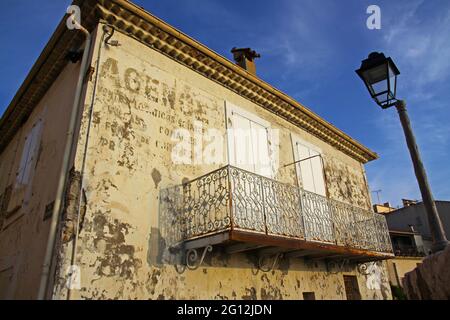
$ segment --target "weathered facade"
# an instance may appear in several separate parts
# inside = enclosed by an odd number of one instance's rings
[[[91,32],[94,40],[89,73],[86,77],[83,111],[80,118],[63,209],[61,213],[48,290],[49,296],[58,299],[301,299],[314,293],[316,299],[391,299],[385,260],[393,255],[383,217],[373,214],[363,164],[376,158],[375,154],[279,91],[127,1],[85,1],[75,2],[82,7],[82,22]],[[75,89],[78,65],[64,60],[64,53],[81,40],[76,31],[65,30],[62,23],[38,64],[42,64],[46,79],[22,90],[39,101],[27,105],[19,96],[11,105],[0,124],[2,131],[0,165],[2,204],[2,230],[0,234],[0,275],[3,297],[35,298],[38,290],[55,186],[58,178],[55,169],[61,166],[64,135]],[[241,151],[231,141],[230,129],[237,129],[235,113],[265,127],[264,132],[277,132],[267,137],[269,168],[254,171],[233,162],[234,156]],[[36,149],[31,148],[30,173],[23,191],[15,187],[23,172],[20,159],[27,135],[40,118],[43,122]],[[189,152],[190,164],[174,161],[174,147],[182,141]],[[313,184],[319,195],[310,190],[301,165],[306,163],[311,165]],[[303,161],[297,141],[311,149],[312,159],[292,165],[296,161]],[[324,189],[318,187],[314,166],[318,166]],[[207,153],[213,140],[217,149]]]
[[[421,241],[416,245],[423,247],[423,251],[427,254],[431,254],[432,242],[432,238],[424,204],[421,202],[416,204],[407,206],[393,211],[386,214],[386,219],[390,230],[403,231],[410,231],[412,227],[421,237]],[[450,234],[450,201],[435,201],[436,206],[446,235]]]
[[[394,259],[388,261],[387,263],[389,279],[390,279],[391,286],[401,287],[403,286],[402,282],[404,278],[407,273],[413,270],[422,263],[423,257],[403,256],[399,256]]]

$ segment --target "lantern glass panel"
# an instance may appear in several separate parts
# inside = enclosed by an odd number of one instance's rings
[[[360,68],[356,72],[364,82],[371,96],[380,107],[385,108],[392,106],[396,99],[397,89],[397,77],[400,73],[391,58],[386,58],[384,53],[372,52],[367,59],[363,60]]]
[[[388,91],[388,83],[387,66],[384,64],[373,68],[369,69],[364,72],[363,76],[366,81],[372,96],[376,96],[383,92]]]
[[[396,84],[397,76],[389,64],[389,78],[390,82],[389,86],[390,96],[391,99],[395,99],[396,95]]]

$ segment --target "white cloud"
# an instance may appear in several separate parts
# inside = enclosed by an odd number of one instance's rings
[[[416,92],[414,98],[418,100],[427,100],[433,98],[429,93],[429,87],[440,81],[446,81],[450,76],[450,43],[449,39],[450,31],[450,9],[435,7],[432,13],[428,12],[430,8],[435,3],[421,1],[402,2],[402,7],[392,11],[396,15],[387,18],[386,28],[387,32],[384,38],[386,45],[390,55],[395,56],[395,60],[404,72],[400,86],[406,93],[412,91]],[[422,14],[422,11],[427,11],[427,15]]]

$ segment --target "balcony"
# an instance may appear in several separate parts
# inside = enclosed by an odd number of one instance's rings
[[[402,257],[425,257],[424,249],[423,248],[419,248],[415,246],[411,245],[411,246],[398,245],[394,244],[393,249],[395,256]]]
[[[360,263],[393,258],[393,252],[385,217],[367,210],[326,198],[291,185],[282,183],[229,165],[190,182],[161,191],[160,200],[160,231],[168,248],[181,248],[188,250],[217,246],[223,247],[226,252],[231,254],[250,250],[269,253],[279,253],[292,258],[298,257],[328,260],[346,259]]]

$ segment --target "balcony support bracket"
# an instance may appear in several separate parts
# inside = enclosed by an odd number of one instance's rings
[[[334,274],[338,274],[336,273],[340,272],[344,271],[344,268],[350,263],[349,259],[343,259],[341,260],[328,260],[326,263],[326,267],[328,272]]]
[[[190,270],[197,270],[203,263],[206,256],[207,252],[212,252],[213,248],[210,244],[203,249],[203,252],[200,258],[197,249],[191,249],[187,251],[186,256],[186,267]]]
[[[212,252],[213,248],[212,244],[204,247],[203,252],[200,257],[197,248],[191,249],[185,251],[183,257],[181,257],[181,261],[185,263],[180,265],[176,263],[175,267],[176,271],[180,274],[184,273],[187,269],[193,271],[197,270],[198,269],[202,266],[207,253]]]
[[[273,271],[276,267],[280,259],[282,259],[284,255],[283,253],[278,253],[274,255],[261,255],[258,259],[258,269],[265,273],[267,273]],[[273,260],[271,265],[269,264],[264,263],[270,258],[274,259]]]
[[[373,262],[359,263],[357,266],[357,268],[358,272],[362,275],[369,275],[372,271],[374,266],[380,266],[380,261],[375,261]]]

